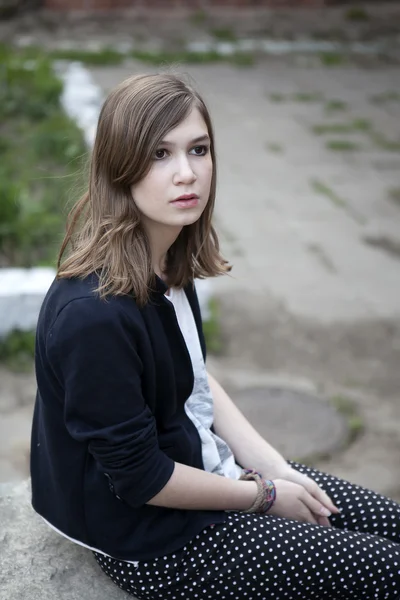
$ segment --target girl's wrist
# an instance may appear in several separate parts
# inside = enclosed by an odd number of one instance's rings
[[[245,480],[254,480],[257,485],[257,495],[251,507],[243,512],[250,513],[265,513],[269,511],[273,505],[276,499],[276,488],[274,482],[270,480],[263,479],[260,473],[252,469],[244,469],[240,479]]]

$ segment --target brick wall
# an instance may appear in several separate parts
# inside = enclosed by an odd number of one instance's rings
[[[242,7],[246,8],[274,6],[272,7],[287,6],[320,6],[326,3],[325,0],[44,0],[43,4],[45,8],[67,11],[70,10],[81,10],[85,11],[136,8],[146,9],[151,8],[165,9],[170,8],[205,9],[213,7]]]

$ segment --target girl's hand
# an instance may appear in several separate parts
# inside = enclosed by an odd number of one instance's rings
[[[276,499],[272,507],[267,513],[289,519],[321,525],[332,526],[327,518],[332,513],[318,499],[308,492],[304,486],[284,479],[275,479],[274,483],[276,487]]]
[[[314,480],[287,465],[287,468],[281,472],[280,478],[301,485],[309,494],[323,505],[333,514],[337,514],[340,512],[329,497],[319,486]],[[318,524],[325,525],[330,524],[326,517],[323,517],[322,521]]]

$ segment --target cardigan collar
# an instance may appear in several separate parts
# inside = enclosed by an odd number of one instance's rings
[[[164,281],[156,274],[155,275],[155,280],[156,286],[154,291],[159,294],[165,295],[164,294],[167,292],[168,288],[168,287]]]

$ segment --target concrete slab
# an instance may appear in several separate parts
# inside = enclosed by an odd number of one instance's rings
[[[237,405],[262,436],[266,439],[288,459],[301,461],[317,455],[330,455],[343,448],[348,438],[349,431],[347,422],[330,403],[308,392],[279,387],[263,387],[259,388],[249,388],[234,392],[231,396]]]

